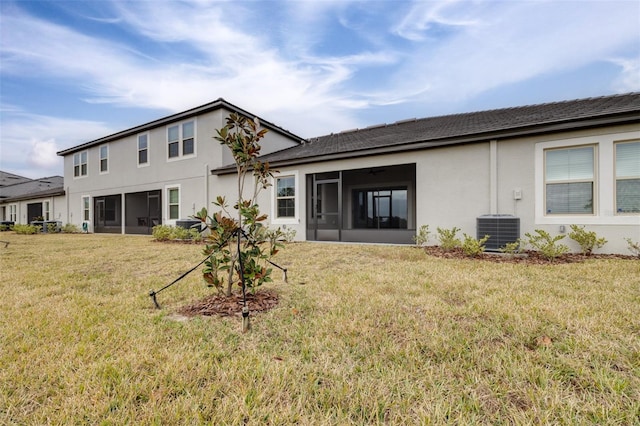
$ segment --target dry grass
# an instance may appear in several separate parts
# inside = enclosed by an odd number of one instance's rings
[[[47,235],[23,236],[2,232],[2,239],[12,242],[7,249],[0,247],[0,424],[445,424],[449,423],[522,424],[639,424],[640,408],[640,261],[604,259],[564,265],[522,265],[433,258],[414,248],[301,243],[289,245],[276,260],[289,268],[289,285],[278,281],[268,286],[281,294],[278,308],[252,317],[253,332],[242,335],[240,318],[200,318],[177,322],[172,315],[177,309],[210,293],[196,272],[158,297],[163,309],[155,310],[147,292],[161,287],[200,261],[200,246],[153,243],[147,236]]]

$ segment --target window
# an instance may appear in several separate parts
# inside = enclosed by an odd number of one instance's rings
[[[49,221],[50,219],[50,202],[48,201],[44,201],[43,204],[43,218],[45,221]]]
[[[82,220],[85,221],[90,221],[90,197],[86,196],[82,198]]]
[[[640,213],[640,141],[633,142],[620,142],[615,144],[615,160],[616,196],[616,213]]]
[[[103,145],[99,147],[100,168],[100,173],[107,173],[108,171],[108,145]]]
[[[9,205],[9,221],[14,222],[14,223],[17,222],[17,206],[16,204],[13,204]]]
[[[407,188],[402,186],[401,188],[383,189],[358,189],[353,191],[354,207],[354,227],[359,228],[388,229],[407,229],[408,217]]]
[[[550,149],[545,151],[545,210],[547,215],[562,214],[594,214],[594,157],[595,146],[583,146],[569,149]]]
[[[74,170],[74,177],[79,177],[87,175],[87,150],[79,153],[75,153],[73,158]]]
[[[175,219],[179,219],[180,212],[179,199],[179,188],[170,188],[167,190],[168,196],[168,212],[169,210],[168,218],[171,220]]]
[[[138,135],[137,142],[138,160],[138,165],[148,165],[149,158],[148,157],[148,134]]]
[[[195,154],[195,121],[189,121],[181,124],[172,126],[167,129],[168,151],[168,158],[177,158],[181,156],[191,155]]]
[[[285,177],[280,177],[276,179],[276,214],[278,218],[295,218],[295,176],[287,176]]]

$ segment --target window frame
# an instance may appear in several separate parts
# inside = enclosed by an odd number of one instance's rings
[[[99,146],[98,150],[99,158],[99,173],[102,174],[108,174],[109,172],[109,146],[108,144],[104,144]],[[103,158],[103,149],[106,153],[106,154]],[[103,163],[105,167],[103,169]]]
[[[197,122],[196,118],[186,120],[166,126],[166,141],[167,139],[166,149],[167,161],[175,161],[183,159],[192,158],[197,156]],[[192,129],[191,134],[187,137],[185,137],[185,127],[190,124],[192,125]],[[176,128],[177,126],[177,139],[170,139],[171,129]],[[173,144],[177,144],[177,154],[171,156],[171,147]],[[190,152],[185,153],[185,146],[187,141],[191,141]]]
[[[44,220],[47,221],[51,220],[50,203],[50,201],[46,200],[42,203],[43,216],[42,214]]]
[[[543,193],[544,215],[550,217],[575,216],[597,216],[598,212],[598,204],[597,199],[598,189],[597,185],[598,167],[598,144],[584,144],[580,145],[564,146],[543,149]],[[586,148],[592,148],[592,173],[591,178],[577,178],[573,179],[569,178],[560,180],[550,181],[547,175],[547,153],[554,152],[576,150]],[[548,205],[548,186],[560,184],[574,184],[577,183],[591,183],[592,207],[592,211],[583,213],[573,212],[567,212],[555,213],[549,212]]]
[[[18,223],[18,211],[17,207],[18,205],[14,203],[15,204],[10,204],[8,205],[9,209],[9,214],[8,218],[10,222]]]
[[[165,216],[168,224],[175,225],[175,222],[180,219],[181,209],[181,185],[176,184],[165,186]],[[176,190],[178,194],[178,199],[177,203],[171,203],[171,191]],[[173,218],[171,216],[171,206],[177,206],[177,217]]]
[[[148,167],[150,164],[150,155],[149,142],[150,138],[149,136],[149,132],[145,132],[137,135],[136,138],[136,146],[137,148],[136,153],[136,157],[137,167]],[[140,162],[140,154],[143,150],[146,154],[146,161],[143,163]],[[141,136],[145,138],[146,147],[141,149],[140,146],[140,142]]]
[[[83,195],[82,197],[81,195],[81,218],[82,222],[91,222],[91,197],[87,195]]]
[[[88,150],[85,150],[74,153],[72,158],[73,164],[73,179],[82,178],[88,176]],[[75,172],[77,167],[77,173]],[[82,160],[84,156],[84,161]]]
[[[614,211],[615,215],[624,216],[636,216],[640,215],[640,211],[636,212],[623,212],[619,211],[618,204],[617,190],[618,188],[618,181],[623,180],[636,180],[640,179],[640,174],[631,176],[618,177],[618,166],[617,162],[618,156],[618,146],[626,144],[640,144],[640,139],[633,139],[631,140],[617,140],[613,142],[613,177],[614,181],[613,186],[613,195]]]
[[[299,180],[299,174],[297,170],[293,171],[288,171],[275,174],[272,178],[271,191],[271,223],[278,225],[292,225],[299,224],[300,210],[300,200],[302,196],[301,192],[302,190]],[[278,197],[277,190],[278,179],[293,178],[294,196]],[[294,199],[294,216],[278,216],[278,199]]]

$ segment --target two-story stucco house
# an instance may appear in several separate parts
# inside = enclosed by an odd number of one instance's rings
[[[67,222],[86,226],[90,232],[105,233],[150,234],[152,227],[158,224],[175,225],[177,220],[186,219],[205,206],[209,206],[212,195],[219,192],[222,188],[212,187],[211,170],[233,162],[230,152],[213,138],[217,130],[224,126],[227,117],[232,111],[253,118],[249,113],[219,98],[211,103],[67,149],[57,154],[64,157],[64,177],[68,208]],[[260,124],[269,130],[265,138],[263,152],[267,153],[298,145],[302,139],[262,119]]]
[[[270,224],[294,229],[298,240],[392,243],[410,243],[420,225],[430,225],[431,229],[457,227],[469,235],[493,234],[489,248],[541,228],[553,234],[567,233],[571,224],[583,225],[610,241],[602,251],[627,253],[626,237],[640,242],[640,93],[627,94],[402,121],[303,140],[267,122],[261,121],[270,131],[263,145],[263,159],[278,171],[271,188],[261,194],[259,205],[270,217]],[[231,156],[211,139],[231,110],[253,116],[222,100],[60,152],[65,158],[65,181],[70,222],[88,221],[95,232],[147,233],[154,223],[172,223],[207,205],[219,194],[234,199],[235,177]]]

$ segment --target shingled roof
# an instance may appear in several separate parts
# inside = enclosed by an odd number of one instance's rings
[[[338,159],[430,148],[447,145],[481,142],[493,139],[541,134],[615,124],[640,123],[640,92],[533,105],[400,121],[337,133],[310,139],[301,145],[263,156],[261,161],[268,161],[273,167]],[[233,172],[236,168],[228,166],[212,171],[215,175]]]
[[[34,180],[9,173],[0,171],[0,202],[5,203],[54,196],[65,195],[64,185],[62,176],[54,176]]]

